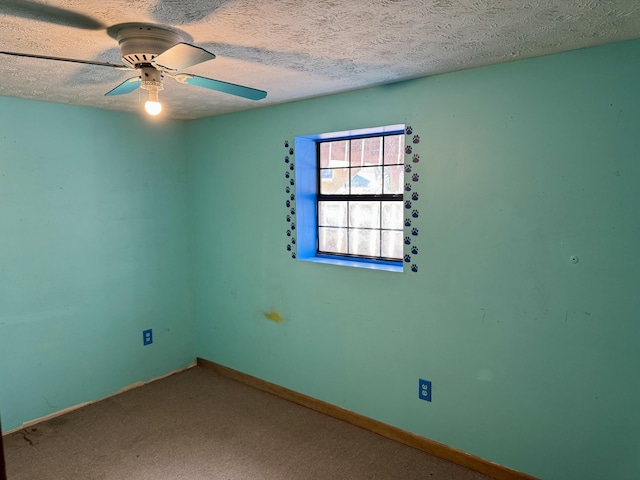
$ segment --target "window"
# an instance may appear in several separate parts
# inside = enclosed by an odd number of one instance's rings
[[[296,169],[298,213],[298,258],[304,260],[398,271],[402,271],[403,247],[404,125],[395,125],[389,127],[343,132],[296,138]]]
[[[318,218],[318,253],[401,261],[403,252],[403,160],[404,135],[393,135],[356,138],[319,142],[317,146],[318,170],[317,206]]]

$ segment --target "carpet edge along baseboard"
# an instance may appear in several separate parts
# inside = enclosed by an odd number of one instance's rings
[[[287,400],[354,425],[406,445],[413,447],[430,454],[467,468],[500,480],[538,480],[537,478],[514,470],[446,445],[381,422],[286,388],[208,360],[198,357],[197,362],[198,366],[215,372],[233,380],[272,394]]]

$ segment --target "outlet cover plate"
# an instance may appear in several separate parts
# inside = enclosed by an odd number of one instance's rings
[[[149,345],[153,343],[152,330],[153,329],[146,329],[148,330],[143,330],[143,346],[145,346]]]
[[[432,400],[432,384],[430,380],[419,379],[419,398],[426,401],[431,402]]]

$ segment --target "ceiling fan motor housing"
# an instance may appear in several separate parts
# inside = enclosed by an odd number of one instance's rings
[[[168,30],[152,26],[142,25],[126,26],[117,32],[117,39],[120,46],[122,61],[133,68],[139,68],[146,64],[150,64],[153,59],[178,43],[184,41],[178,33]],[[144,74],[143,79],[144,84]]]

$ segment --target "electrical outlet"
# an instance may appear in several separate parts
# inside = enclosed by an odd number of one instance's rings
[[[143,346],[149,345],[153,343],[152,333],[152,329],[147,329],[142,332],[143,334]]]
[[[432,398],[432,384],[430,380],[419,379],[419,398],[426,401],[431,402]]]

